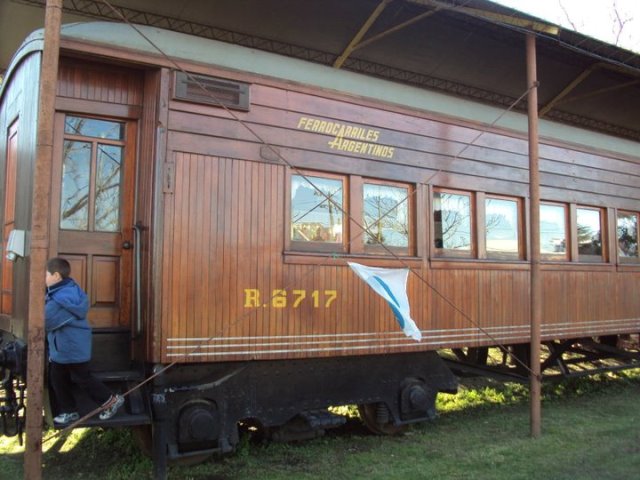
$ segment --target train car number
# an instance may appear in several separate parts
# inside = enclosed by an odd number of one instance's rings
[[[265,308],[269,307],[276,308],[297,308],[307,302],[312,302],[313,308],[329,308],[337,297],[337,290],[315,290],[309,291],[301,289],[293,289],[288,291],[283,289],[274,289],[269,296],[262,296],[260,289],[244,289],[244,308]]]

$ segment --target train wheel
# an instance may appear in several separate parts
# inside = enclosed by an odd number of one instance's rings
[[[145,456],[152,457],[152,449],[153,445],[152,434],[152,427],[149,425],[139,425],[134,427],[133,428],[133,437],[138,447]],[[204,453],[199,455],[187,456],[168,460],[169,465],[188,466],[204,462],[213,456],[213,453]]]
[[[365,404],[358,405],[358,409],[361,419],[366,427],[373,433],[381,435],[399,435],[405,432],[409,428],[405,425],[398,426],[393,424],[390,413],[387,406],[381,402]]]

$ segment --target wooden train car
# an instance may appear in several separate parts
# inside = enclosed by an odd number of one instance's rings
[[[126,407],[108,425],[135,426],[160,460],[232,451],[238,441],[238,423],[258,424],[276,438],[306,438],[342,422],[325,410],[329,405],[358,404],[368,427],[387,434],[435,416],[435,394],[456,389],[456,380],[436,352],[446,347],[470,355],[487,346],[505,345],[516,352],[530,342],[529,294],[531,246],[528,222],[529,183],[526,115],[510,112],[499,127],[493,123],[502,110],[468,100],[224,43],[156,29],[118,24],[90,23],[64,26],[57,87],[53,171],[51,179],[49,252],[69,259],[76,279],[90,296],[96,372],[127,395]],[[556,346],[582,338],[608,338],[640,332],[640,260],[637,247],[640,210],[640,159],[637,141],[543,120],[541,146],[541,243],[543,287],[542,340]],[[37,125],[36,102],[43,34],[36,32],[23,43],[6,75],[0,96],[0,171],[4,251],[25,231],[27,248],[2,261],[2,328],[5,336],[2,361],[22,366],[22,350],[8,340],[26,338],[29,233]],[[423,337],[420,342],[404,336],[389,305],[348,267],[347,261],[377,267],[410,268],[407,290],[412,315]]]

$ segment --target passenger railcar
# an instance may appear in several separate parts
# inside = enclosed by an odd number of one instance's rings
[[[50,204],[50,253],[71,261],[74,276],[90,295],[96,372],[128,396],[125,409],[108,423],[114,426],[135,426],[160,460],[233,451],[241,422],[261,426],[275,438],[307,438],[342,422],[325,410],[329,405],[358,404],[367,426],[380,433],[395,433],[406,424],[433,418],[436,392],[456,390],[456,381],[436,350],[453,349],[466,360],[482,356],[484,347],[504,344],[525,362],[530,333],[529,310],[530,244],[527,219],[529,187],[526,116],[512,112],[497,126],[491,126],[501,111],[487,105],[228,44],[138,26],[167,56],[162,55],[131,27],[110,22],[63,26],[56,104],[54,157]],[[640,209],[640,161],[637,142],[551,122],[541,122],[541,239],[543,290],[542,340],[561,349],[580,338],[608,339],[640,332],[640,266],[637,247]],[[26,233],[26,248],[2,260],[3,370],[21,379],[26,333],[30,214],[37,125],[36,104],[42,37],[37,31],[22,45],[6,75],[0,98],[0,171],[4,250],[14,248],[21,231]],[[409,267],[408,293],[412,314],[424,338],[419,343],[403,335],[388,305],[348,268],[347,260],[375,267]]]

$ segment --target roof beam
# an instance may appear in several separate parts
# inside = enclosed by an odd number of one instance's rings
[[[556,103],[563,104],[594,97],[602,94],[621,89],[640,84],[640,79],[636,79],[623,83],[618,84],[613,86],[599,89],[586,93],[567,98],[564,99]]]
[[[436,13],[444,7],[437,7],[436,9],[425,12],[413,18],[395,26],[376,35],[371,37],[366,40],[361,42],[354,46],[353,50],[359,49],[384,37],[408,26],[424,18],[432,15]]]
[[[340,56],[336,60],[332,66],[336,68],[340,68],[360,41],[386,7],[392,0],[382,0],[381,2],[371,14],[357,33],[347,46]]]
[[[577,87],[581,83],[592,73],[599,68],[599,64],[594,64],[585,70],[581,73],[572,81],[559,93],[552,99],[543,107],[539,110],[539,116],[541,117],[545,115],[558,103],[567,95]]]

